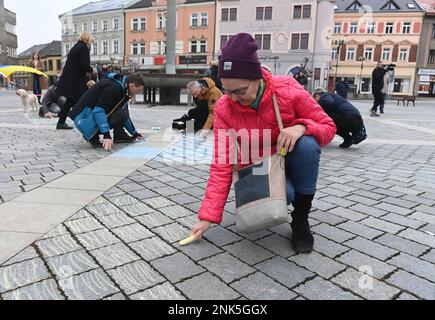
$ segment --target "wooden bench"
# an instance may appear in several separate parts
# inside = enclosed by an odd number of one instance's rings
[[[397,100],[397,105],[399,105],[401,101],[403,104],[403,106],[405,106],[405,102],[407,103],[406,106],[409,106],[409,103],[412,102],[415,107],[416,96],[412,95],[394,95],[390,98],[393,100]]]

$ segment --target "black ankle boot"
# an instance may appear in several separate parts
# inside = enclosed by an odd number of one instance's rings
[[[293,222],[292,220],[291,226],[293,231],[292,244],[295,251],[300,254],[303,253],[311,253],[313,249],[314,239],[310,229],[309,223],[308,219],[309,213],[312,207],[312,202],[314,198],[314,195],[304,195],[296,193],[295,199],[293,203],[294,210],[292,214]]]

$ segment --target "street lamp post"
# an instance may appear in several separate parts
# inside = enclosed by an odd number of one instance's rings
[[[336,81],[338,72],[339,63],[340,51],[341,47],[345,45],[346,44],[345,40],[339,40],[337,41],[336,42],[337,47],[336,68],[334,77],[333,88],[333,92],[334,90],[336,85]]]
[[[278,56],[272,56],[274,57],[270,57],[274,60],[274,74],[276,77],[277,71],[277,61],[281,58]]]
[[[366,60],[364,56],[360,56],[358,59],[361,63],[360,81],[359,92],[358,90],[358,95],[360,95],[362,91],[362,84],[363,86],[362,77],[364,65],[365,60]]]

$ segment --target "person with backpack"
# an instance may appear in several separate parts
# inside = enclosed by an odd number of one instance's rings
[[[103,148],[107,151],[110,151],[115,143],[130,143],[134,142],[138,139],[143,141],[144,138],[135,128],[130,118],[129,111],[129,101],[131,96],[143,91],[145,84],[143,78],[138,74],[133,74],[127,77],[119,74],[111,73],[107,79],[100,81],[88,90],[84,94],[68,115],[74,122],[76,127],[82,134],[84,139],[88,141],[95,148]],[[113,141],[110,132],[113,128],[114,134]],[[103,135],[103,143],[100,142],[100,135]],[[128,131],[130,135],[125,132],[124,128]]]

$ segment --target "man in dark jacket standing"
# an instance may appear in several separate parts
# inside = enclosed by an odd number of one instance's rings
[[[92,73],[96,70],[90,66],[90,54],[89,50],[90,46],[93,41],[92,35],[88,32],[83,32],[80,36],[80,40],[75,44],[68,54],[67,60],[60,78],[56,92],[56,96],[64,96],[67,100],[62,109],[59,115],[59,120],[57,126],[57,130],[74,129],[66,124],[66,120],[71,109],[78,101],[83,94],[87,89],[87,73]]]
[[[345,99],[347,99],[347,95],[349,90],[349,86],[347,82],[346,82],[344,78],[340,78],[342,79],[336,84],[336,88],[335,88],[337,95]]]
[[[71,111],[69,115],[74,122],[77,128],[82,134],[85,140],[89,141],[92,146],[96,148],[103,148],[108,151],[113,147],[113,143],[128,143],[136,141],[136,139],[142,140],[143,136],[137,132],[129,116],[128,103],[131,97],[144,89],[145,84],[141,76],[137,74],[133,74],[128,77],[112,73],[108,75],[108,79],[100,81],[85,93]],[[112,128],[114,131],[114,139],[113,141],[110,132]],[[101,145],[99,135],[105,136]],[[132,136],[127,135],[124,129],[125,128]]]
[[[339,147],[347,149],[354,144],[353,137],[360,129],[363,122],[361,115],[358,109],[355,107],[348,101],[338,95],[325,92],[322,90],[317,90],[313,95],[314,98],[334,122],[337,127],[337,134],[345,140]]]
[[[387,71],[384,65],[380,62],[379,62],[377,66],[374,70],[372,74],[372,92],[374,96],[374,104],[371,110],[370,111],[370,116],[374,117],[378,117],[381,116],[377,114],[377,111],[378,107],[384,105],[384,95],[382,91],[384,87],[384,77]]]

